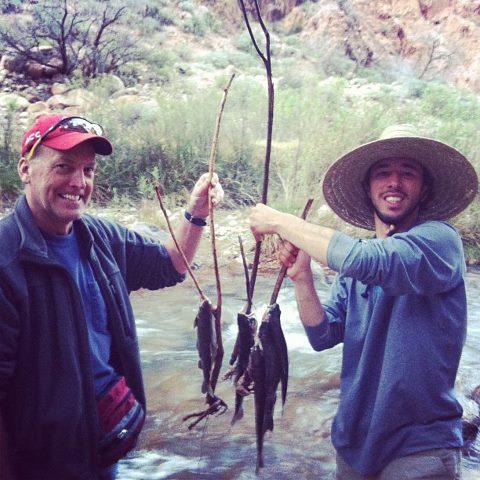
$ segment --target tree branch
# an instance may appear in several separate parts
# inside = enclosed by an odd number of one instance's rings
[[[259,48],[252,30],[251,27],[246,10],[244,3],[244,0],[240,0],[241,9],[243,14],[245,23],[249,34],[255,49],[260,57],[263,61],[264,63],[268,62],[264,55]]]
[[[266,39],[266,57],[259,49],[250,25],[245,7],[244,0],[240,0],[241,8],[250,37],[258,54],[264,63],[266,71],[268,87],[268,110],[267,133],[267,137],[264,167],[263,185],[262,192],[262,203],[267,204],[268,194],[269,172],[271,153],[271,149],[273,126],[274,96],[274,86],[272,76],[270,45],[270,37],[267,29],[263,21],[259,7],[258,0],[254,0],[256,10],[260,24]],[[260,259],[261,249],[261,241],[255,243],[256,244],[251,277],[251,288],[250,297],[253,299],[255,284]],[[247,309],[246,314],[250,314],[251,304],[249,309]]]
[[[242,262],[244,270],[246,288],[247,300],[247,309],[245,310],[250,310],[252,305],[252,301],[250,293],[250,280],[246,258],[242,239],[240,235],[238,237]]]
[[[209,180],[210,184],[209,188],[208,203],[210,223],[210,233],[212,253],[216,281],[217,295],[217,304],[213,309],[213,313],[215,320],[215,325],[217,345],[217,350],[212,371],[211,382],[212,389],[214,392],[221,368],[224,353],[223,342],[221,332],[221,320],[222,294],[218,263],[218,258],[215,239],[214,212],[210,192],[212,179],[215,168],[215,161],[219,134],[222,116],[229,89],[236,74],[233,74],[225,87],[217,116],[213,139],[211,148],[209,164]]]

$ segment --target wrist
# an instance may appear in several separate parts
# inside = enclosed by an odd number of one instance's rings
[[[299,218],[295,216],[287,213],[282,212],[278,212],[271,220],[271,226],[272,232],[277,234],[283,239],[289,240],[288,230],[294,222]]]
[[[190,211],[186,210],[184,212],[184,218],[190,223],[197,226],[202,227],[207,225],[206,218],[206,217],[199,216],[197,215],[193,215]]]
[[[308,285],[313,284],[313,275],[312,271],[310,267],[303,269],[292,276],[290,278],[295,285],[298,286]]]
[[[190,213],[193,217],[204,218],[204,219],[208,217],[209,215],[208,205],[197,205],[193,202],[189,202],[186,208],[186,211]]]

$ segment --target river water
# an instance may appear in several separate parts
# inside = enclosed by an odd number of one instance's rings
[[[137,449],[119,465],[118,480],[201,479],[331,479],[335,468],[334,453],[330,437],[330,425],[338,404],[341,346],[322,352],[314,352],[309,345],[299,320],[292,287],[287,279],[278,299],[282,312],[282,323],[289,349],[290,369],[288,398],[282,415],[280,401],[276,404],[274,433],[266,435],[264,448],[265,468],[255,477],[256,452],[253,395],[244,400],[245,416],[233,426],[229,425],[235,400],[231,382],[219,382],[216,393],[228,403],[230,408],[224,415],[204,420],[191,432],[182,421],[183,415],[204,409],[204,397],[200,392],[202,376],[198,368],[193,321],[199,304],[198,295],[189,278],[184,284],[162,291],[143,291],[132,294],[132,301],[136,315],[148,401],[148,419]],[[468,272],[467,281],[469,305],[468,333],[457,382],[458,395],[467,415],[478,415],[478,405],[467,396],[480,381],[480,298],[480,270]],[[223,280],[223,333],[225,352],[223,372],[226,368],[236,335],[236,315],[245,304],[244,281],[238,268],[230,268]],[[257,279],[255,303],[259,317],[263,313],[273,287],[275,275]],[[463,459],[463,480],[480,479],[480,464],[478,458]],[[322,297],[327,298],[329,287],[327,279],[318,272],[317,285]],[[215,297],[214,284],[203,274],[202,285],[214,301]],[[480,439],[472,448],[480,450]]]

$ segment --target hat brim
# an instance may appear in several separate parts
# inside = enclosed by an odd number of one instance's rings
[[[370,168],[379,160],[391,158],[409,158],[417,161],[426,168],[432,178],[432,187],[429,197],[420,207],[419,216],[420,220],[446,220],[460,213],[471,203],[478,191],[478,180],[475,170],[468,160],[456,149],[444,143],[424,137],[398,137],[374,141],[361,146],[344,155],[329,167],[323,180],[323,192],[325,200],[335,213],[347,222],[359,227],[371,230],[375,229],[373,210],[363,183]]]
[[[95,153],[101,155],[110,155],[113,151],[113,146],[107,138],[93,134],[76,132],[69,132],[56,137],[49,138],[47,137],[41,144],[45,146],[60,151],[68,150],[86,142],[92,143]]]

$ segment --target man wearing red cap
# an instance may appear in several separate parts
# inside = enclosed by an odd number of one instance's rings
[[[129,293],[140,288],[159,289],[183,281],[185,268],[181,255],[172,243],[158,244],[116,224],[84,214],[92,194],[96,165],[95,155],[111,155],[112,148],[101,127],[83,118],[48,115],[39,118],[24,136],[18,171],[25,188],[25,195],[19,198],[12,214],[0,221],[0,241],[3,248],[0,254],[0,476],[2,480],[111,480],[115,478],[116,462],[134,446],[145,419],[145,399],[133,313],[129,300]],[[208,211],[208,194],[212,196],[214,207],[222,200],[223,192],[215,175],[210,188],[207,175],[203,175],[194,186],[185,215],[177,229],[177,238],[188,260],[192,260],[197,248]]]

